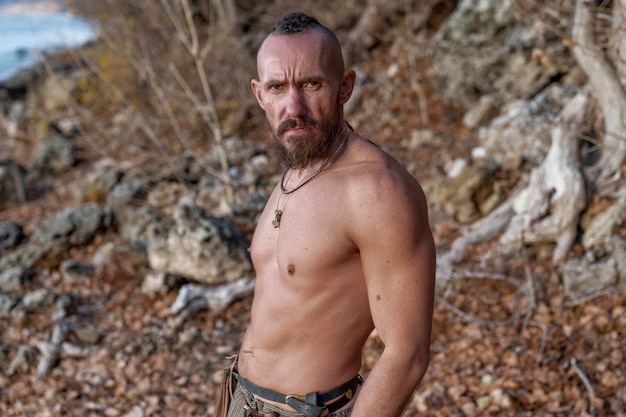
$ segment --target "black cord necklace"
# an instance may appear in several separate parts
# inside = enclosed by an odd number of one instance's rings
[[[331,164],[344,146],[349,135],[349,130],[347,123],[345,127],[345,132],[338,147],[328,159],[321,164],[317,171],[315,171],[312,175],[301,181],[292,189],[290,190],[285,189],[284,182],[286,174],[290,169],[285,170],[281,179],[280,185],[281,193],[287,196],[283,205],[283,210],[279,209],[280,195],[278,199],[275,214],[275,218],[271,221],[274,228],[280,227],[281,216],[282,216],[287,200],[291,194],[299,189],[312,180]]]

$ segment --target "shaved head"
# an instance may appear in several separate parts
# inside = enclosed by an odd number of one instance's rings
[[[271,32],[267,35],[258,51],[257,62],[259,61],[259,57],[268,38],[275,36],[287,36],[307,33],[313,31],[318,31],[323,35],[324,49],[328,55],[328,62],[333,64],[333,72],[339,77],[343,76],[345,69],[343,57],[340,44],[334,32],[322,24],[315,18],[303,12],[293,12],[284,16],[276,22]]]

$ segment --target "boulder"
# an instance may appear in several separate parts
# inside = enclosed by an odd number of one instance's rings
[[[97,233],[103,230],[107,223],[107,213],[99,204],[91,203],[75,207],[71,207],[63,210],[50,219],[44,221],[36,228],[31,237],[31,241],[46,243],[50,242],[73,246],[87,243],[92,240]]]
[[[233,282],[251,273],[252,265],[247,250],[250,243],[246,237],[235,225],[225,218],[216,217],[209,215],[194,204],[192,196],[184,196],[174,211],[174,224],[162,233],[153,233],[148,242],[148,257],[150,265],[153,270],[179,276],[205,284],[213,285]]]
[[[516,13],[517,2],[510,0],[462,0],[436,35],[433,74],[436,87],[443,97],[466,111],[475,106],[483,95],[495,95],[498,99],[498,106],[518,99],[526,100],[534,96],[561,74],[566,74],[573,66],[573,60],[560,35],[553,31],[550,24],[537,19],[530,14]]]

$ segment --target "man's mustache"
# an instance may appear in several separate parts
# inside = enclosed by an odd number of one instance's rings
[[[303,127],[313,128],[319,130],[319,126],[317,122],[312,119],[305,117],[301,118],[293,119],[288,119],[284,121],[278,126],[277,133],[280,137],[286,130],[294,128]]]

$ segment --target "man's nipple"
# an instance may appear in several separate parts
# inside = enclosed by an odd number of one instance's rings
[[[295,271],[295,265],[291,263],[287,265],[287,271],[289,275],[294,275]]]

